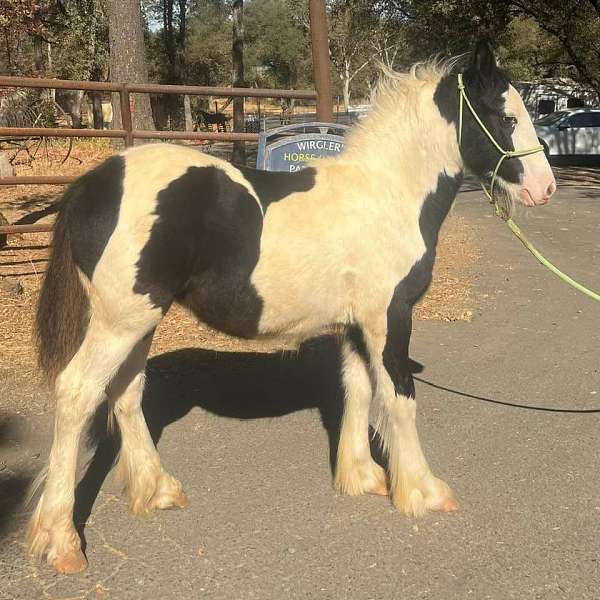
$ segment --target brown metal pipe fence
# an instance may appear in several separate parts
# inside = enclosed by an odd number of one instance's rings
[[[255,133],[233,132],[224,132],[156,131],[134,129],[131,109],[130,94],[135,93],[173,94],[203,96],[266,98],[292,98],[308,100],[317,100],[317,92],[310,90],[285,90],[254,88],[235,88],[179,85],[132,84],[12,77],[0,76],[0,87],[23,88],[62,89],[116,92],[120,97],[122,128],[112,130],[90,129],[25,127],[0,127],[0,137],[84,137],[123,138],[125,146],[132,146],[135,139],[171,139],[195,141],[202,140],[228,141],[257,141],[259,136]],[[72,182],[78,177],[70,176],[31,176],[27,177],[8,177],[0,178],[0,186],[9,185],[42,184],[63,185]],[[53,226],[45,223],[35,225],[16,225],[0,226],[0,234],[7,234],[51,231]]]
[[[0,87],[20,87],[50,89],[63,89],[93,91],[121,92],[125,86],[129,93],[159,93],[190,95],[229,97],[231,96],[242,97],[278,98],[290,98],[316,100],[318,92],[311,90],[295,90],[260,88],[246,88],[152,84],[130,83],[126,84],[114,82],[102,82],[50,79],[4,76],[0,76]]]

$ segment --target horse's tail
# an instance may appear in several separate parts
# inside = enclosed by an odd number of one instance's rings
[[[82,283],[72,254],[69,225],[69,211],[72,197],[76,192],[72,186],[65,195],[54,228],[52,251],[41,292],[36,317],[36,334],[38,345],[38,358],[40,367],[51,384],[56,377],[67,365],[83,341],[89,320],[89,299]]]

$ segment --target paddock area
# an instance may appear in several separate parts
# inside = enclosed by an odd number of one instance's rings
[[[107,472],[115,448],[104,440],[77,488],[76,516],[91,556],[89,570],[76,577],[64,578],[25,554],[20,529],[28,514],[18,507],[17,520],[5,518],[14,508],[6,499],[18,499],[47,456],[52,433],[50,397],[36,379],[26,335],[45,251],[32,237],[16,241],[27,248],[10,256],[2,250],[0,269],[20,269],[24,293],[2,300],[2,332],[0,486],[6,504],[0,507],[0,570],[4,575],[0,598],[110,598],[121,599],[165,598],[454,598],[595,599],[600,581],[598,536],[600,473],[597,467],[597,436],[600,414],[600,376],[598,366],[598,306],[546,273],[495,217],[476,185],[466,184],[447,225],[434,286],[419,310],[412,339],[412,358],[425,367],[417,377],[418,418],[423,446],[435,471],[446,478],[457,494],[461,510],[452,514],[429,514],[415,521],[399,515],[385,497],[338,497],[331,488],[331,449],[335,448],[341,401],[332,337],[318,340],[296,349],[248,346],[192,327],[186,315],[175,313],[163,323],[150,360],[144,411],[166,467],[185,482],[191,505],[187,510],[162,512],[143,519],[129,517],[123,497]],[[600,289],[599,189],[596,171],[590,170],[583,179],[561,177],[557,194],[545,208],[518,211],[515,219],[549,258],[593,289]],[[440,308],[448,294],[457,294],[456,311],[445,315]],[[4,331],[8,320],[17,331],[12,348]]]

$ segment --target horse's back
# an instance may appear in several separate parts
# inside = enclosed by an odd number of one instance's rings
[[[289,323],[265,315],[297,303],[311,284],[340,296],[342,282],[338,267],[321,281],[322,262],[342,264],[344,243],[333,235],[331,225],[342,218],[336,199],[330,197],[315,167],[294,173],[275,173],[234,166],[222,160],[186,147],[164,144],[153,144],[134,148],[112,158],[79,180],[76,197],[71,200],[81,218],[72,222],[82,261],[75,260],[88,279],[96,303],[123,322],[132,312],[158,309],[164,313],[175,299],[189,306],[199,319],[226,332],[245,337],[257,335],[263,327],[289,328]],[[86,212],[81,207],[94,207]]]

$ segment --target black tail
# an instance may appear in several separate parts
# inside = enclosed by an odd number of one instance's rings
[[[69,222],[70,196],[74,191],[72,187],[65,195],[54,229],[52,253],[40,296],[36,319],[36,329],[39,364],[51,384],[56,377],[67,365],[83,341],[89,320],[89,299],[80,279],[73,257],[70,240]]]

